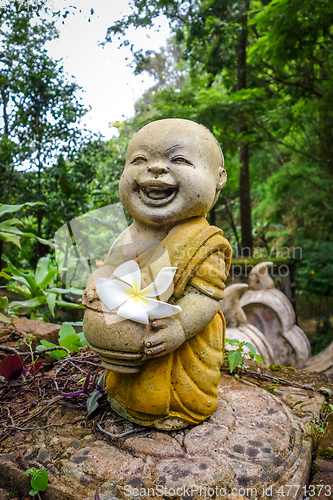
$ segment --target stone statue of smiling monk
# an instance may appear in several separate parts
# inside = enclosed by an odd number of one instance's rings
[[[201,422],[213,414],[218,404],[218,385],[224,349],[225,321],[219,306],[230,264],[231,248],[220,229],[208,224],[205,216],[214,205],[227,178],[222,153],[218,143],[207,128],[191,121],[180,119],[167,119],[149,123],[135,135],[128,147],[125,166],[120,182],[120,198],[124,207],[134,220],[133,224],[120,235],[110,250],[103,266],[90,277],[83,299],[85,305],[84,332],[90,345],[99,355],[106,370],[106,389],[111,407],[119,414],[139,424],[166,430],[176,429]],[[140,269],[132,274],[140,278],[139,290],[153,282],[162,268],[174,269],[173,282],[162,294],[148,295],[175,307],[168,317],[149,316],[147,324],[133,320],[128,306],[124,317],[107,306],[97,290],[99,282],[103,286],[113,275],[118,266],[129,261]],[[116,286],[123,286],[126,294],[132,285],[121,284]],[[124,282],[132,283],[130,279],[123,277]]]

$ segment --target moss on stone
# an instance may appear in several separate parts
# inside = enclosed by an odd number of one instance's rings
[[[271,365],[267,368],[270,369],[272,371],[277,372],[284,368],[284,366],[280,364],[275,364],[277,365]]]
[[[319,450],[318,452],[318,456],[319,456],[326,459],[326,460],[333,461],[333,448],[329,447],[325,447],[325,448]]]
[[[291,366],[286,366],[279,364],[274,364],[276,365],[271,365],[267,368],[274,372],[277,372],[281,370],[282,369],[286,369],[291,371],[295,371],[295,368]]]

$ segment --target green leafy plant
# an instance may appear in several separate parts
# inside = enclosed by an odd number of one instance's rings
[[[317,418],[305,425],[305,430],[307,434],[311,436],[313,440],[314,452],[317,450],[319,443],[323,436],[325,432],[325,423],[320,419],[322,418]]]
[[[58,336],[59,346],[67,349],[71,352],[77,352],[81,348],[87,346],[87,341],[84,336],[83,332],[76,333],[72,325],[68,323],[64,323],[60,328]],[[36,350],[41,351],[51,348],[56,348],[57,345],[48,341],[41,340],[41,344],[36,347]],[[57,360],[59,360],[67,355],[66,351],[62,350],[55,350],[48,353]],[[83,322],[77,322],[81,324]]]
[[[38,372],[42,365],[44,361],[45,360],[39,360],[38,362],[38,356],[36,357],[34,356],[34,352],[32,346],[33,341],[35,340],[35,336],[31,334],[24,334],[23,338],[22,338],[17,341],[19,347],[22,341],[29,349],[31,357],[31,361],[32,365],[30,370],[28,371],[33,375],[34,381],[34,386],[36,385],[35,382],[36,373]]]
[[[78,309],[84,307],[80,304],[65,301],[59,298],[62,294],[66,294],[70,293],[81,296],[82,290],[75,288],[66,289],[54,287],[49,288],[50,284],[59,273],[59,270],[53,268],[52,263],[49,257],[43,257],[39,259],[35,272],[24,272],[13,265],[7,257],[3,255],[2,258],[7,264],[6,268],[0,272],[0,277],[6,278],[9,282],[6,287],[9,291],[13,291],[22,295],[26,300],[13,301],[9,303],[6,297],[0,297],[0,311],[12,315],[18,314],[20,310],[25,309],[30,310],[30,318],[48,322],[47,317],[39,311],[40,307],[47,306],[54,318],[54,313],[55,305]],[[1,316],[0,321],[7,321],[9,320]]]
[[[39,237],[32,233],[25,233],[18,229],[17,225],[24,226],[23,222],[17,218],[13,218],[5,220],[0,220],[0,239],[6,242],[10,242],[21,248],[20,240],[22,236],[23,237],[35,238],[42,243],[51,246],[53,249],[56,246],[50,241]],[[45,205],[45,203],[39,202],[28,202],[18,205],[8,205],[4,204],[0,206],[0,218],[4,216],[5,214],[14,213],[20,210],[25,206]]]
[[[46,491],[48,484],[48,474],[46,470],[44,469],[40,469],[32,468],[25,471],[26,476],[27,475],[31,475],[32,476],[30,484],[31,484],[31,490],[29,491],[29,495],[31,496],[35,496],[41,491]]]
[[[226,339],[226,343],[235,348],[230,350],[225,354],[225,358],[228,360],[230,372],[236,371],[236,374],[239,369],[245,369],[246,367],[244,360],[247,359],[256,360],[260,363],[262,363],[262,357],[256,353],[256,349],[251,343],[244,341],[240,341],[236,339]],[[243,349],[248,348],[248,352]]]

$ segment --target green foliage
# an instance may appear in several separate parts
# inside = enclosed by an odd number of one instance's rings
[[[51,16],[45,15],[46,1],[41,0],[34,3],[32,10],[25,2],[10,2],[1,10],[0,27],[1,96],[0,107],[3,118],[0,129],[0,173],[2,185],[0,203],[23,203],[27,201],[27,193],[29,193],[29,201],[45,202],[47,198],[42,174],[55,163],[59,154],[74,155],[89,138],[88,134],[83,135],[78,123],[86,111],[81,102],[80,89],[72,79],[65,74],[60,63],[51,59],[48,55],[45,44],[59,35]],[[45,204],[37,204],[30,209],[31,216],[28,221],[24,221],[30,232],[37,235],[37,252],[34,246],[31,251],[36,257],[33,261],[33,267],[38,259],[45,255],[46,251],[42,244],[45,236],[43,219],[48,217],[52,207],[45,208]],[[6,223],[7,233],[4,241],[18,244],[20,233],[14,220]],[[0,255],[3,251],[1,240],[0,245]],[[4,254],[8,250],[5,242]]]
[[[35,496],[41,491],[46,491],[48,484],[48,474],[46,470],[44,469],[40,469],[32,468],[25,471],[26,476],[27,475],[31,475],[32,476],[30,484],[31,484],[31,490],[29,491],[29,495],[31,496]]]
[[[64,323],[59,330],[58,339],[60,347],[64,347],[73,353],[78,351],[81,348],[86,346],[87,342],[84,336],[83,332],[77,334],[73,326],[67,323]],[[36,350],[41,351],[51,348],[57,348],[56,344],[43,340],[41,340],[41,344],[36,347]],[[59,360],[67,355],[66,351],[62,350],[54,350],[48,353],[58,361]]]
[[[10,242],[21,248],[20,240],[22,236],[31,238],[35,238],[42,243],[54,248],[53,242],[40,238],[32,233],[27,233],[22,231],[15,226],[19,225],[24,226],[23,222],[16,218],[12,218],[6,220],[0,221],[0,239],[6,242]],[[0,204],[0,218],[7,214],[16,212],[20,210],[25,206],[45,205],[40,202],[30,203],[32,202],[28,202],[18,205],[5,205]]]
[[[314,420],[307,424],[305,428],[305,430],[310,437],[311,435],[313,442],[314,450],[316,451],[319,445],[320,440],[321,440],[324,435],[325,431],[325,425],[322,421],[321,419],[317,420]]]
[[[302,258],[298,264],[297,273],[296,277],[301,291],[299,292],[310,298],[314,296],[329,296],[333,290],[333,242],[328,241],[314,242],[310,240],[304,240],[302,247]]]
[[[54,310],[56,305],[78,309],[83,307],[82,305],[65,301],[58,298],[61,294],[70,293],[78,295],[82,295],[82,290],[73,288],[67,289],[55,288],[57,287],[49,288],[49,286],[57,275],[59,274],[59,270],[53,268],[52,263],[49,257],[43,257],[38,261],[35,273],[31,272],[24,272],[14,266],[5,255],[1,258],[8,263],[4,271],[0,271],[0,276],[8,280],[7,289],[22,295],[26,300],[13,301],[8,304],[5,297],[2,301],[3,307],[9,315],[19,314],[20,310],[25,309],[30,311],[30,318],[39,320],[48,321],[47,317],[40,312],[40,308],[44,306],[48,307],[54,318]]]
[[[237,347],[237,349],[230,349],[226,355],[229,365],[229,369],[231,373],[239,368],[244,370],[246,367],[244,360],[247,359],[255,360],[262,364],[262,357],[256,353],[255,347],[251,343],[244,341],[240,341],[236,339],[226,339],[226,343],[233,347]],[[243,349],[247,347],[247,350]]]

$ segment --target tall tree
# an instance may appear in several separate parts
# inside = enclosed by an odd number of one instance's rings
[[[34,9],[29,9],[21,2],[11,2],[0,10],[0,105],[2,109],[3,122],[0,138],[0,166],[4,181],[0,199],[2,203],[10,201],[15,192],[15,198],[25,201],[43,200],[42,185],[42,171],[56,162],[57,155],[75,151],[79,145],[81,134],[78,124],[85,111],[78,94],[80,89],[75,82],[70,82],[61,65],[49,57],[45,46],[46,42],[58,36],[54,23],[42,16],[45,1],[34,2]],[[15,191],[21,180],[25,185],[23,172],[32,171],[29,177],[29,191],[25,193]],[[42,236],[42,220],[45,215],[43,208],[39,206],[36,210],[38,236]],[[38,251],[40,257],[44,251],[43,246],[39,244]]]
[[[139,26],[146,25],[152,25],[154,17],[162,13],[168,17],[173,28],[178,41],[182,40],[185,49],[184,56],[190,62],[192,76],[205,72],[208,76],[205,83],[207,89],[211,87],[216,79],[222,74],[229,93],[235,93],[247,89],[247,57],[249,0],[240,0],[235,2],[230,0],[207,0],[203,2],[196,0],[188,2],[180,0],[147,0],[143,2],[138,0],[133,2],[133,13],[119,21],[109,29],[107,39],[111,40],[117,35],[125,35],[127,28],[131,25]],[[252,247],[251,201],[250,190],[248,129],[246,115],[239,108],[234,126],[238,131],[239,175],[239,183],[240,213],[242,233],[242,252],[244,256],[251,255]],[[211,210],[211,222],[215,224],[215,210]],[[216,123],[208,123],[206,119],[204,124],[213,128]],[[134,55],[138,61],[143,56],[138,52]]]

